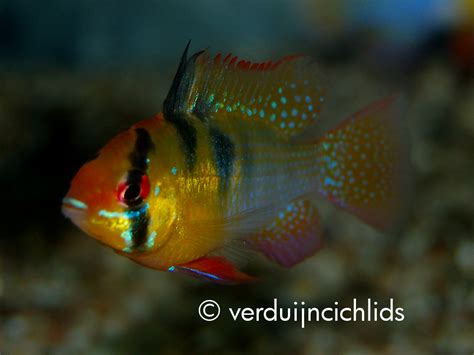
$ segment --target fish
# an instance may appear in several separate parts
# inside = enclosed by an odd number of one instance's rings
[[[403,100],[400,95],[389,96],[372,103],[323,132],[319,132],[326,119],[321,114],[326,94],[318,65],[307,56],[297,55],[256,63],[229,54],[212,56],[206,49],[188,56],[188,42],[160,112],[151,118],[139,121],[110,140],[93,159],[85,163],[73,178],[61,205],[64,215],[87,234],[116,252],[146,267],[158,270],[185,274],[220,284],[236,284],[254,281],[258,279],[242,271],[240,259],[258,254],[281,266],[292,267],[316,253],[323,247],[321,216],[314,201],[322,198],[378,230],[389,232],[398,226],[404,218],[410,182],[409,144],[407,127],[403,119]]]

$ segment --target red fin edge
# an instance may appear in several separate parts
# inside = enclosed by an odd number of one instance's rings
[[[214,58],[214,64],[222,63],[227,65],[236,67],[242,70],[257,71],[274,70],[283,63],[292,61],[303,57],[303,55],[294,55],[286,56],[274,62],[270,60],[266,62],[252,62],[244,59],[239,60],[237,56],[232,57],[232,53],[228,53],[224,58],[222,53],[218,53]]]
[[[218,256],[212,257],[205,257],[194,260],[188,263],[174,266],[171,266],[167,271],[174,272],[178,272],[190,275],[191,276],[209,281],[220,284],[236,284],[256,281],[257,279],[242,272],[236,268],[233,264],[223,257]]]

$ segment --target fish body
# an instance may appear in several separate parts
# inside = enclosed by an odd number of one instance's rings
[[[87,163],[79,170],[63,203],[63,211],[76,224],[93,237],[136,262],[155,269],[181,272],[221,283],[247,282],[253,278],[238,270],[228,256],[234,249],[259,251],[280,265],[291,266],[312,255],[321,248],[320,216],[310,200],[317,196],[327,199],[374,227],[384,230],[391,230],[399,221],[403,211],[403,191],[409,186],[407,148],[404,128],[400,121],[400,100],[396,97],[389,97],[375,103],[345,120],[342,124],[321,136],[314,134],[324,100],[324,94],[316,66],[303,57],[286,57],[278,61],[253,64],[228,55],[211,58],[207,52],[199,52],[188,58],[187,47],[163,107],[163,112],[148,120],[140,121],[113,139],[100,152],[97,158]]]

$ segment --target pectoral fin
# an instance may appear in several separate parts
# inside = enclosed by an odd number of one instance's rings
[[[256,279],[240,271],[229,261],[223,257],[217,256],[213,256],[211,257],[205,257],[197,259],[188,263],[174,266],[171,266],[167,271],[184,273],[194,277],[221,284],[234,284],[255,281]]]

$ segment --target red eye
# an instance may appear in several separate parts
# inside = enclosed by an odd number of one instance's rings
[[[147,175],[142,175],[141,180],[139,185],[137,182],[128,182],[126,181],[119,184],[117,193],[117,197],[119,201],[124,203],[129,206],[135,206],[141,204],[148,195],[150,190],[149,180]]]

